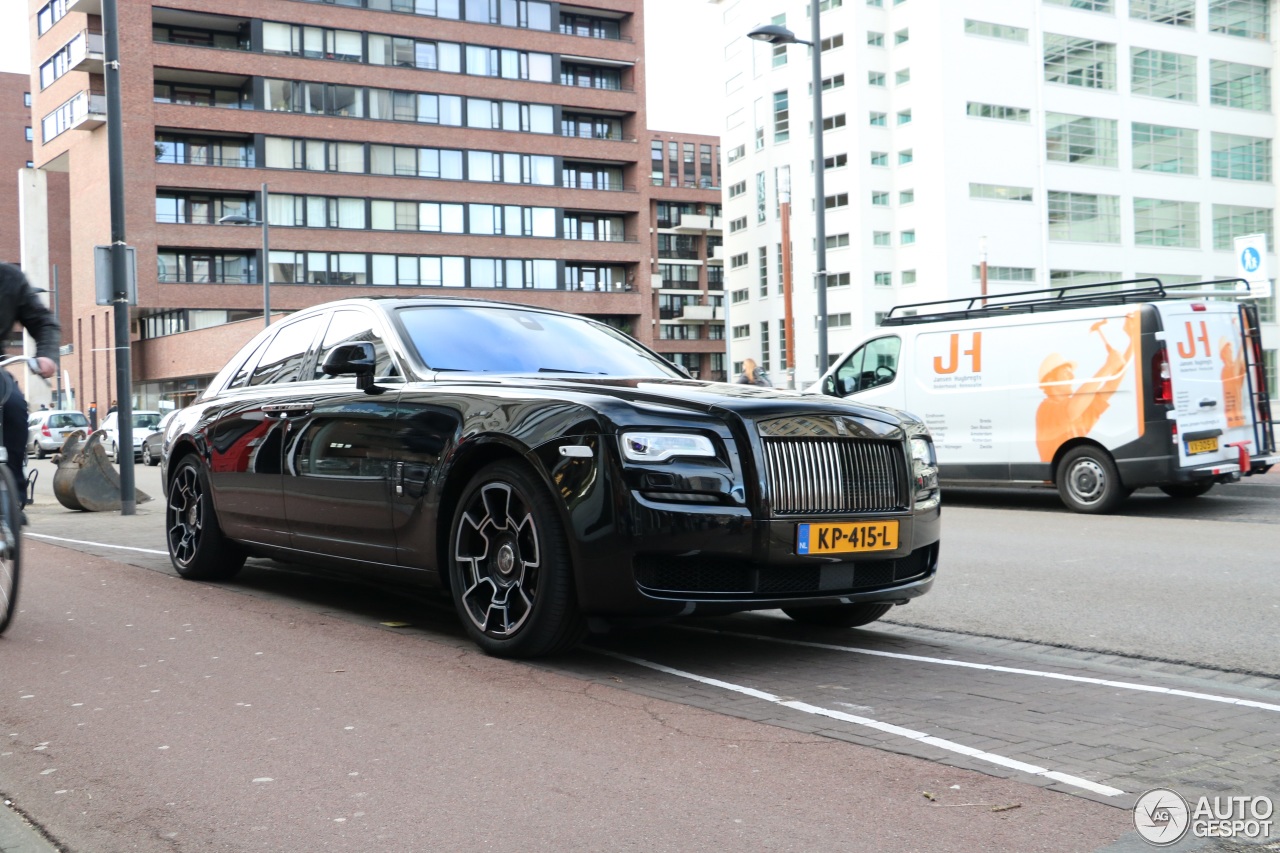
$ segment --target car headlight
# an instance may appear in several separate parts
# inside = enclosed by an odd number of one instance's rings
[[[710,439],[703,435],[687,433],[657,432],[628,432],[621,435],[621,443],[623,455],[627,460],[637,462],[657,462],[676,457],[716,457],[715,448]]]
[[[915,498],[917,502],[930,499],[938,492],[938,472],[936,455],[932,441],[928,437],[916,436],[910,440]]]

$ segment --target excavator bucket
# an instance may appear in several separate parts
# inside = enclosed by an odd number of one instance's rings
[[[86,437],[84,430],[78,430],[67,436],[61,449],[54,459],[56,466],[53,483],[53,491],[59,502],[68,509],[87,511],[121,510],[121,485],[118,471],[109,460],[101,443],[101,433],[94,433]],[[141,503],[151,500],[150,496],[135,488],[135,503]]]

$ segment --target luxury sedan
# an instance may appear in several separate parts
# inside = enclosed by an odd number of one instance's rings
[[[753,386],[695,381],[669,362],[609,325],[569,314],[490,301],[440,298],[370,298],[339,301],[303,310],[262,331],[226,365],[199,399],[169,422],[162,453],[168,549],[181,577],[204,580],[230,579],[250,555],[411,578],[447,590],[470,637],[488,654],[529,658],[563,651],[611,622],[779,608],[799,622],[835,627],[865,625],[931,588],[938,565],[941,508],[933,444],[925,425],[909,414],[827,397]]]

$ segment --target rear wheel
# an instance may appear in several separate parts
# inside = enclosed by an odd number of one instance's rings
[[[1192,499],[1205,494],[1214,487],[1214,481],[1199,481],[1190,483],[1179,483],[1160,486],[1160,490],[1170,497],[1177,499]]]
[[[217,520],[207,476],[195,455],[186,455],[177,465],[169,487],[166,511],[166,527],[168,547],[172,563],[180,577],[196,580],[226,580],[236,575],[243,566],[247,555],[240,546],[225,537]]]
[[[793,620],[803,624],[823,627],[848,628],[863,626],[879,619],[889,612],[894,605],[886,602],[866,602],[838,605],[782,608],[783,612]]]
[[[21,562],[21,524],[22,520],[21,497],[12,474],[6,464],[0,467],[0,633],[7,629],[16,611],[19,586]]]
[[[450,528],[449,561],[451,592],[458,612],[471,639],[488,654],[504,657],[530,658],[560,652],[577,644],[586,634],[585,621],[578,610],[570,555],[562,524],[551,505],[552,495],[533,473],[517,463],[503,461],[482,469],[467,485]]]
[[[158,457],[153,456],[149,445],[144,442],[142,452],[142,461],[145,465],[152,466],[157,465],[159,461]]]
[[[1094,446],[1082,446],[1069,451],[1063,458],[1058,470],[1057,487],[1062,500],[1069,508],[1077,512],[1099,514],[1113,511],[1132,492],[1123,486],[1114,462],[1106,451]]]
[[[39,460],[46,458],[47,454],[43,447],[37,442],[33,443],[34,456]]]

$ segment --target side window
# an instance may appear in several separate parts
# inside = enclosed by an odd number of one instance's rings
[[[374,344],[376,355],[375,377],[398,376],[399,372],[390,357],[386,344],[374,325],[372,317],[363,311],[348,309],[335,311],[321,345],[319,356],[315,365],[313,379],[333,379],[338,378],[323,374],[321,367],[328,354],[337,346],[348,343],[365,342]]]
[[[310,346],[326,319],[327,315],[318,315],[282,326],[268,345],[249,379],[249,385],[278,384],[298,381],[303,378],[301,372]]]
[[[872,340],[855,350],[838,369],[835,376],[837,396],[846,396],[891,383],[896,377],[901,343],[898,337],[885,337]]]
[[[270,338],[262,340],[249,356],[243,360],[227,387],[234,388],[246,386],[252,373],[252,369],[256,364],[259,357],[270,341]]]

